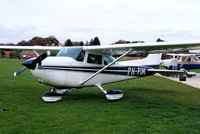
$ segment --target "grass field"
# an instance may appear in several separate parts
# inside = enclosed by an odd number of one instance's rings
[[[190,71],[193,72],[200,73],[200,69],[195,69],[193,70]]]
[[[7,109],[7,112],[0,112],[0,134],[30,134],[34,133],[41,134],[102,134],[106,133],[113,134],[132,134],[136,133],[153,134],[158,134],[162,133],[167,134],[200,134],[200,90],[186,85],[154,76],[132,80],[111,84],[104,86],[107,90],[114,89],[122,89],[124,92],[124,98],[117,102],[108,102],[102,92],[95,88],[86,88],[74,90],[61,101],[57,103],[44,103],[41,98],[41,95],[49,91],[49,87],[38,83],[30,74],[28,70],[17,77],[13,77],[13,72],[20,68],[22,60],[0,60],[0,109]]]

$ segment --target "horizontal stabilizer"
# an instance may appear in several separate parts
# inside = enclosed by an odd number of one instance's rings
[[[187,71],[185,70],[171,70],[157,69],[148,69],[147,72],[151,72],[158,73],[162,75],[182,75],[187,74]]]

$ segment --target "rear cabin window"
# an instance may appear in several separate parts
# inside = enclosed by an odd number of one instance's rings
[[[102,64],[102,56],[100,55],[92,54],[88,54],[88,56],[87,63],[96,64]]]
[[[198,62],[200,60],[199,57],[194,57],[194,61]]]
[[[187,62],[191,62],[191,58],[187,58],[186,61]]]

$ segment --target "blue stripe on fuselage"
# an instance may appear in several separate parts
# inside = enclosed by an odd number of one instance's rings
[[[121,67],[110,67],[106,69],[102,72],[100,73],[111,74],[121,75],[132,76],[143,76],[152,75],[155,73],[147,72],[147,69],[151,69],[152,67],[156,67],[154,66],[123,66]],[[57,70],[75,71],[84,72],[92,72],[94,73],[101,69],[103,67],[86,67],[64,66],[39,66],[40,67],[37,69],[42,69]]]

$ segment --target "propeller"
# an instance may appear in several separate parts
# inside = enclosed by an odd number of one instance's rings
[[[42,60],[43,60],[50,55],[50,51],[47,51],[47,52],[34,59],[30,59],[26,61],[23,63],[21,64],[25,66],[26,67],[21,68],[15,72],[14,71],[14,76],[17,76],[18,75],[27,69],[31,69],[34,70],[36,68],[37,64],[41,65]]]
[[[21,68],[15,72],[14,73],[14,77],[18,75],[27,69],[28,68],[25,67]]]

